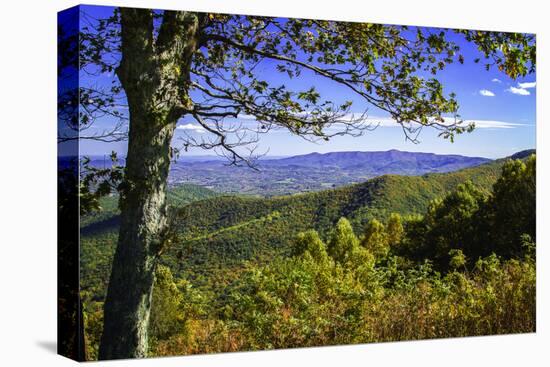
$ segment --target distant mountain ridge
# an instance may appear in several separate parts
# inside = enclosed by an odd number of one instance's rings
[[[384,174],[390,173],[395,174],[403,173],[406,174],[421,174],[431,172],[446,172],[490,162],[491,159],[480,157],[471,157],[453,154],[447,155],[431,153],[401,151],[393,149],[386,151],[350,151],[323,153],[313,153],[272,160],[267,160],[260,162],[260,166],[302,166],[322,168],[323,167],[337,167],[341,169],[367,169],[373,173]]]
[[[528,157],[533,154],[536,154],[536,149],[529,149],[521,151],[520,151],[506,158],[513,159],[523,159]]]
[[[363,182],[371,178],[388,174],[415,176],[431,173],[446,173],[491,162],[493,161],[487,158],[427,153],[406,152],[397,150],[387,151],[360,151],[317,153],[278,158],[263,157],[256,162],[258,170],[253,170],[248,167],[228,167],[225,161],[183,162],[175,162],[172,166],[169,182],[173,186],[183,183],[190,183],[202,185],[219,192],[244,194],[266,197],[316,191]]]
[[[221,159],[205,161],[189,159],[172,163],[168,184],[173,187],[183,184],[191,184],[200,185],[221,193],[249,195],[267,197],[317,191],[363,182],[372,178],[388,174],[416,176],[432,173],[448,173],[493,162],[490,158],[472,157],[454,154],[441,154],[393,150],[384,151],[347,151],[324,153],[313,153],[288,157],[263,157],[256,162],[258,170],[253,170],[246,166],[240,167],[229,167],[226,161]],[[91,162],[95,167],[110,167],[108,158],[94,157]],[[119,164],[125,164],[122,158]]]

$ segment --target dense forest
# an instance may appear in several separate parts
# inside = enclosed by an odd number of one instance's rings
[[[535,195],[536,159],[533,151],[526,151],[505,159],[454,172],[419,176],[385,175],[354,185],[324,191],[269,198],[221,195],[194,185],[179,186],[170,192],[170,239],[163,250],[157,270],[149,329],[150,337],[149,355],[153,356],[432,338],[527,332],[535,331]],[[103,306],[118,230],[116,197],[101,198],[102,211],[84,216],[81,226],[81,295],[84,303],[85,333],[88,359],[96,359],[102,330]]]

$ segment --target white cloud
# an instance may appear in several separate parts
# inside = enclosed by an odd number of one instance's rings
[[[502,81],[501,80],[497,78],[494,78],[490,81],[497,83],[502,83]]]
[[[506,90],[514,94],[526,96],[531,94],[529,90],[527,89],[535,88],[536,86],[536,82],[526,82],[522,83],[518,83],[516,87],[511,87]]]
[[[476,120],[474,121],[476,129],[477,128],[489,128],[496,129],[494,128],[505,129],[512,129],[518,127],[523,126],[523,124],[514,123],[501,121],[485,120]],[[466,123],[470,122],[471,121],[467,121]]]
[[[204,133],[207,131],[202,126],[193,124],[191,123],[186,123],[188,124],[179,125],[175,128],[178,129],[185,130],[189,130],[198,133]]]
[[[530,95],[530,92],[527,90],[522,88],[510,87],[510,88],[506,90],[514,94],[521,95]]]
[[[527,82],[523,83],[518,83],[519,88],[524,89],[528,89],[537,87],[536,86],[536,82]]]
[[[487,97],[494,97],[495,95],[492,91],[484,89],[483,89],[479,91],[480,95]]]
[[[512,129],[528,125],[524,124],[504,121],[492,120],[470,119],[463,122],[462,126],[467,126],[474,121],[476,129]],[[365,125],[369,124],[373,127],[377,126],[386,128],[402,127],[395,120],[390,117],[370,116],[363,121]],[[251,115],[239,115],[239,119],[247,126],[251,127],[256,125],[255,117]],[[192,130],[197,130],[197,132],[207,132],[201,126],[190,124],[186,124],[184,125],[179,125],[178,128]],[[341,118],[342,123],[358,119],[361,115],[361,113],[350,113]],[[341,123],[333,123],[329,129],[329,130],[334,131],[345,129],[345,125]],[[450,118],[444,118],[444,124],[450,124],[454,123],[454,119]],[[417,123],[404,123],[404,125],[412,127],[417,126]],[[275,132],[280,130],[274,129]]]
[[[476,129],[512,129],[524,126],[527,126],[524,124],[510,122],[494,120],[483,120],[474,119],[470,120],[464,120],[462,126],[468,126],[471,122],[475,123]],[[370,123],[374,126],[387,127],[400,127],[402,126],[395,122],[396,121],[389,117],[373,117],[375,116],[366,118],[365,123]],[[450,118],[444,118],[445,122],[443,123],[449,125],[454,123],[454,119]],[[347,120],[351,120],[354,116],[350,114],[343,118]],[[343,126],[338,126],[338,124],[334,124],[333,128],[337,129],[339,128],[343,128]],[[415,124],[407,123],[414,127]],[[354,117],[357,118],[358,114]]]

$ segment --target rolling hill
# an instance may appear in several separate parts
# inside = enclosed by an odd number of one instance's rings
[[[404,215],[424,212],[431,200],[441,197],[464,181],[469,180],[488,192],[499,175],[504,159],[449,173],[433,173],[417,176],[384,175],[361,183],[334,189],[269,198],[259,198],[228,195],[222,196],[209,192],[205,198],[193,201],[176,209],[175,224],[179,239],[163,256],[162,262],[171,268],[175,276],[190,279],[196,287],[217,284],[221,287],[236,277],[250,263],[263,263],[271,261],[274,257],[287,254],[297,233],[314,228],[324,237],[340,217],[348,217],[358,234],[370,218],[386,219],[392,211]],[[109,264],[116,242],[116,222],[104,222],[101,226],[96,222],[82,228],[83,284],[106,284]],[[530,152],[515,154],[516,158],[525,158]]]
[[[222,196],[196,202],[178,210],[178,230],[181,235],[180,244],[169,251],[164,260],[178,275],[193,278],[198,285],[201,278],[215,276],[220,269],[231,269],[235,271],[243,266],[243,261],[265,261],[288,252],[297,233],[312,228],[324,236],[340,217],[346,217],[351,221],[356,231],[360,232],[366,223],[373,217],[384,219],[394,212],[404,215],[424,212],[431,200],[441,197],[464,181],[471,180],[477,185],[488,191],[499,175],[502,160],[450,173],[440,173],[415,176],[383,175],[362,183],[325,191],[270,198],[253,198],[230,196]]]

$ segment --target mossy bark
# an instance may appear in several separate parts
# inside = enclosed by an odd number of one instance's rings
[[[198,17],[194,13],[176,12],[166,12],[158,37],[154,39],[153,16],[150,10],[121,8],[122,60],[117,70],[117,74],[126,93],[130,117],[128,149],[120,199],[121,219],[118,242],[114,258],[104,309],[104,326],[98,359],[135,358],[146,357],[148,346],[148,327],[155,272],[167,229],[166,189],[171,157],[171,142],[178,118],[182,115],[182,101],[187,100],[187,88],[190,64],[198,36]]]

